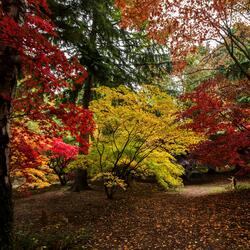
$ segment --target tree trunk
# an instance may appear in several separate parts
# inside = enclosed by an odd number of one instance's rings
[[[67,179],[65,175],[66,174],[58,174],[58,176],[61,186],[65,186],[67,183]]]
[[[72,187],[72,191],[75,192],[79,192],[85,190],[91,190],[91,188],[88,184],[87,179],[88,181],[88,176],[87,169],[83,169],[79,168],[77,169],[76,170],[76,175],[74,183]]]
[[[84,91],[83,95],[82,104],[85,109],[89,109],[89,106],[92,99],[92,91],[94,83],[94,78],[96,71],[95,61],[94,60],[89,62],[87,66],[88,76],[84,84]],[[72,191],[77,191],[77,192],[85,190],[89,190],[91,189],[88,184],[87,179],[88,181],[88,174],[86,169],[77,168],[75,173],[76,175],[74,183],[72,187]],[[96,37],[97,33],[96,28],[96,16],[94,12],[93,15],[93,20],[90,37],[89,39],[91,44],[96,47]],[[81,135],[88,143],[89,141],[89,134],[85,134],[87,135]],[[82,62],[79,60],[82,64],[86,65],[84,59]],[[93,50],[96,51],[96,48]]]
[[[0,246],[4,249],[11,249],[12,239],[12,228],[13,216],[12,193],[12,189],[10,181],[9,170],[9,140],[10,136],[9,127],[11,108],[11,99],[13,95],[16,83],[17,68],[10,58],[13,57],[13,51],[9,48],[5,48],[0,50]]]
[[[12,235],[13,219],[12,187],[11,185],[9,171],[9,156],[10,152],[9,147],[10,131],[9,133],[11,108],[11,101],[14,96],[19,66],[18,59],[18,55],[16,51],[10,47],[4,46],[0,44],[0,248],[5,250],[9,249],[13,249],[13,239]],[[23,0],[18,0],[14,1],[10,0],[0,1],[0,11],[2,12],[2,16],[8,16],[12,18],[17,22],[19,22],[23,13],[25,5]]]
[[[115,191],[115,187],[107,187],[105,184],[104,189],[105,187],[105,192],[107,196],[108,199],[112,200],[114,196]]]
[[[88,174],[87,169],[85,169],[77,168],[75,174],[75,178],[74,183],[72,187],[72,191],[78,192],[86,190],[91,190],[90,186],[89,186],[87,181],[88,179]],[[84,85],[83,105],[84,108],[87,109],[89,108],[89,105],[92,99],[92,91],[94,79],[94,76],[90,73],[89,72],[89,76]],[[87,135],[81,135],[88,143],[89,141],[89,134],[85,134]]]
[[[13,95],[16,83],[17,69],[11,61],[12,52],[11,49],[4,48],[6,50],[0,50],[0,246],[4,249],[11,249],[12,239],[12,228],[13,216],[12,193],[12,189],[10,181],[9,170],[9,142],[10,134],[9,129],[10,123],[11,103],[11,99]]]

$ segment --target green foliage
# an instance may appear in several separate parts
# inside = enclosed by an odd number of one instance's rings
[[[76,159],[72,161],[68,164],[66,170],[65,168],[66,173],[74,172],[77,169],[83,169],[87,170],[88,176],[90,178],[94,177],[97,173],[99,173],[98,163],[99,161],[99,156],[97,152],[92,148],[89,153],[88,155],[80,154],[78,155]]]
[[[153,77],[162,75],[171,70],[171,64],[168,49],[164,46],[158,44],[148,38],[143,30],[141,32],[123,29],[118,25],[121,20],[120,11],[115,6],[113,0],[77,1],[72,2],[55,0],[48,0],[53,14],[53,20],[59,29],[60,39],[60,43],[63,43],[65,48],[70,48],[68,52],[79,56],[81,64],[87,68],[90,77],[94,77],[94,86],[102,85],[115,86],[118,84],[132,84],[140,82],[149,82]],[[75,99],[73,92],[68,94],[70,99]]]
[[[187,92],[191,92],[192,91],[203,82],[212,77],[216,75],[218,72],[224,70],[221,68],[216,68],[213,63],[209,62],[207,58],[210,58],[210,54],[211,52],[208,47],[200,46],[197,52],[196,53],[188,54],[186,58],[186,66],[181,73],[180,78],[179,84],[183,85],[183,90],[182,94]],[[214,56],[220,56],[220,54],[217,50]]]
[[[237,102],[242,103],[250,103],[250,96],[242,96],[238,98],[237,101]]]
[[[182,185],[182,179],[179,177],[184,174],[184,170],[182,166],[175,163],[175,159],[171,155],[167,155],[163,152],[162,152],[158,150],[154,152],[152,152],[152,154],[146,159],[145,160],[145,165],[155,176],[157,181],[160,185],[161,186],[166,189],[174,187],[177,187]]]

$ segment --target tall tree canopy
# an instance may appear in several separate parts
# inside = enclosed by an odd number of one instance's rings
[[[138,29],[142,26],[146,26],[148,35],[163,43],[168,43],[171,48],[171,55],[175,57],[175,64],[182,69],[185,64],[182,59],[187,53],[195,51],[198,46],[205,42],[214,44],[215,42],[223,45],[242,73],[250,80],[249,72],[245,68],[240,62],[241,54],[247,58],[249,68],[249,25],[246,24],[249,22],[249,2],[244,0],[239,1],[233,0],[214,0],[210,1],[192,0],[188,1],[184,0],[175,1],[161,0],[144,0],[136,1],[116,0],[116,4],[122,11],[123,15],[122,24],[126,27],[134,27]],[[237,32],[240,26],[241,32]],[[239,53],[234,53],[236,49]]]
[[[113,0],[78,1],[64,2],[54,0],[50,0],[51,7],[53,11],[53,18],[58,27],[62,40],[61,40],[68,49],[70,53],[74,53],[78,55],[82,65],[86,66],[90,75],[94,75],[94,80],[95,84],[107,85],[112,86],[126,83],[128,84],[149,82],[152,77],[164,73],[170,69],[170,65],[168,51],[166,48],[155,43],[147,37],[142,29],[140,33],[123,29],[118,25],[121,19],[120,11],[115,8]]]

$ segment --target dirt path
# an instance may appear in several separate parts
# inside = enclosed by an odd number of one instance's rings
[[[231,181],[229,177],[229,176],[224,177],[217,176],[213,179],[215,180],[211,180],[207,183],[203,184],[204,183],[199,184],[185,185],[184,188],[180,189],[180,194],[187,197],[196,197],[222,193],[231,191],[232,190]],[[237,185],[246,185],[250,187],[250,183],[248,179],[240,178],[242,179],[237,180]]]
[[[192,185],[187,187],[179,193],[173,193],[159,192],[153,185],[141,184],[136,189],[116,195],[116,200],[108,201],[102,191],[90,191],[79,193],[73,193],[66,191],[54,191],[16,200],[15,212],[16,220],[16,229],[21,239],[25,239],[26,248],[23,247],[23,240],[21,240],[18,249],[42,249],[41,246],[47,246],[47,249],[129,249],[164,249],[169,250],[176,249],[180,250],[187,249],[222,250],[248,250],[250,245],[249,231],[250,225],[250,212],[249,208],[250,196],[250,191],[210,194],[218,185],[207,184],[203,186]],[[27,244],[31,245],[29,239],[34,242],[32,248],[28,248]]]
[[[180,192],[181,195],[189,197],[193,197],[204,196],[218,193],[222,193],[226,191],[226,188],[229,186],[226,184],[221,184],[217,185],[211,184],[204,184],[202,185],[189,185],[184,187]]]

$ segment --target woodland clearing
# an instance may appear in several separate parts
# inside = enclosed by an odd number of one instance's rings
[[[77,193],[73,193],[65,189],[55,187],[49,191],[24,198],[18,198],[15,202],[15,232],[20,241],[17,249],[212,249],[217,250],[232,249],[245,250],[249,249],[250,208],[249,210],[250,189],[234,191],[227,190],[229,182],[225,177],[214,178],[207,183],[188,185],[179,191],[165,192],[158,189],[156,185],[147,183],[135,183],[133,187],[125,192],[117,193],[115,200],[108,200],[102,190],[93,190]],[[249,185],[249,180],[239,181],[239,185]]]

